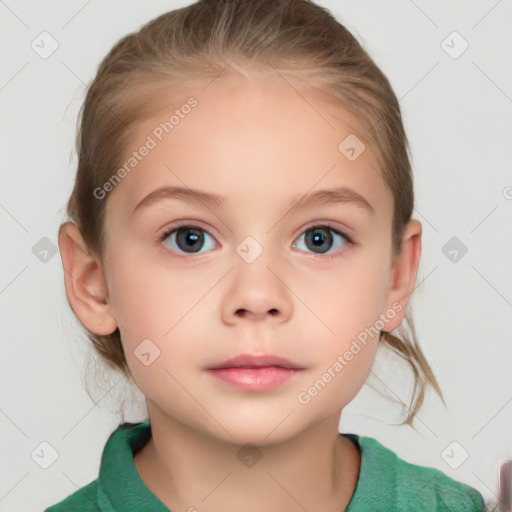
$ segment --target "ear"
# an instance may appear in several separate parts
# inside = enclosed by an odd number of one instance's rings
[[[394,257],[392,266],[390,283],[388,289],[386,310],[394,309],[397,313],[394,318],[389,320],[386,324],[385,331],[391,331],[401,325],[405,315],[406,307],[415,284],[420,259],[421,249],[421,245],[422,225],[418,220],[412,219],[405,228],[402,240],[402,252]],[[397,307],[399,302],[401,308]]]
[[[68,300],[74,312],[84,326],[90,331],[99,335],[111,334],[117,328],[117,324],[110,311],[108,303],[108,292],[101,264],[95,255],[87,249],[78,227],[73,222],[67,222],[59,228],[58,241],[64,272],[65,287]]]

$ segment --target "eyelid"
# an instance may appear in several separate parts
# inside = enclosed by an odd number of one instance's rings
[[[158,241],[162,241],[168,237],[171,233],[183,227],[196,228],[201,230],[207,233],[211,236],[217,240],[219,236],[215,235],[216,231],[210,227],[206,227],[201,221],[191,220],[179,220],[164,228],[161,235],[158,235]]]
[[[356,244],[355,237],[350,229],[344,225],[339,226],[338,222],[324,220],[316,220],[306,224],[300,230],[298,236],[302,235],[306,231],[314,227],[327,227],[343,236],[349,243],[354,245]]]

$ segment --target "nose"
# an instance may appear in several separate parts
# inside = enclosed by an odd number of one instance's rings
[[[259,320],[264,318],[267,316],[279,316],[279,311],[275,308],[270,309],[270,310],[259,313],[256,311],[242,308],[236,309],[235,315],[242,318],[251,318],[255,320]]]
[[[265,251],[255,261],[248,263],[242,259],[237,260],[233,269],[228,275],[228,285],[224,289],[222,300],[222,312],[224,319],[227,323],[235,323],[241,320],[261,321],[269,319],[274,322],[282,323],[288,321],[291,317],[293,308],[292,293],[287,284],[288,279],[284,270],[284,266],[280,265],[277,257],[271,257],[269,252]]]

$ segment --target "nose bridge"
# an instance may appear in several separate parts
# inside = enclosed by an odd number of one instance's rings
[[[254,235],[246,235],[235,248],[234,267],[228,292],[225,302],[226,306],[225,314],[229,316],[234,315],[250,316],[260,318],[266,315],[288,317],[291,311],[291,298],[288,290],[284,283],[285,277],[280,275],[282,266],[278,264],[282,257],[279,253],[280,247],[271,247],[271,236],[258,235],[264,240],[258,240]]]
[[[271,249],[269,241],[269,237],[264,237],[260,235],[258,239],[252,235],[247,235],[237,246],[235,250],[238,255],[246,265],[251,265],[258,261],[261,266],[262,261],[267,262],[269,258],[269,253]]]
[[[259,235],[257,239],[255,235],[248,235],[235,247],[236,257],[235,270],[238,280],[248,286],[256,285],[256,288],[266,289],[266,295],[270,291],[269,286],[274,287],[276,278],[274,274],[275,269],[279,267],[279,259],[283,257],[279,253],[279,248],[271,246],[271,237]]]

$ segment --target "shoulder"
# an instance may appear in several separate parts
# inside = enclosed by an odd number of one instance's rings
[[[98,491],[98,481],[96,480],[81,488],[60,502],[45,509],[44,512],[75,512],[79,510],[82,512],[99,512],[97,495]]]
[[[371,437],[357,437],[361,453],[360,487],[362,491],[372,489],[374,499],[393,510],[418,512],[427,510],[431,511],[470,512],[481,512],[485,510],[483,498],[479,492],[468,485],[451,478],[438,469],[409,463]]]
[[[45,512],[97,512],[109,510],[128,510],[127,504],[133,504],[133,510],[149,509],[146,504],[159,504],[157,500],[147,488],[139,477],[133,461],[133,454],[146,443],[151,435],[149,421],[139,423],[124,423],[120,425],[110,435],[105,445],[102,455],[98,478],[75,492],[60,502],[45,509]]]
[[[363,438],[362,442],[373,454],[376,461],[375,469],[380,469],[394,490],[397,509],[402,510],[420,511],[427,510],[449,510],[453,512],[481,512],[484,508],[483,499],[477,490],[461,482],[454,480],[436,468],[426,467],[407,462],[373,438]]]

